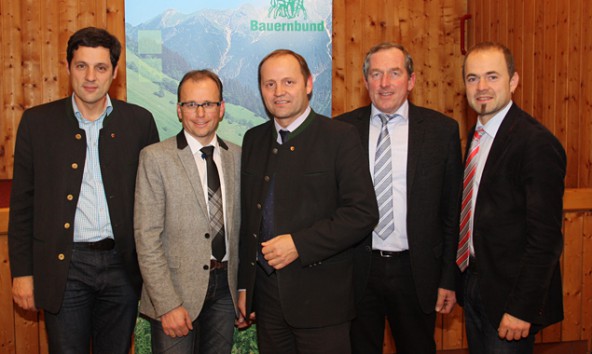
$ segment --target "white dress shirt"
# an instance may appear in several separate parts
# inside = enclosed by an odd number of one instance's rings
[[[409,125],[409,102],[406,100],[395,113],[398,116],[390,120],[387,124],[387,128],[389,132],[391,147],[392,185],[393,201],[394,233],[383,240],[373,231],[372,247],[376,250],[393,251],[403,251],[409,249],[406,224],[407,210],[407,169]],[[369,132],[369,150],[370,171],[373,179],[374,177],[374,166],[377,144],[382,124],[378,114],[382,113],[372,104]]]

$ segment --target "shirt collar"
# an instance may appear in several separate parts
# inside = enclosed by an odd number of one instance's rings
[[[409,114],[409,101],[406,99],[400,107],[395,111],[393,115],[397,115],[401,116],[404,120],[408,120]],[[379,115],[382,114],[387,114],[383,112],[381,112],[373,103],[371,106],[371,117],[374,119],[380,120]]]
[[[200,151],[202,147],[207,146],[214,146],[214,155],[219,148],[219,146],[217,136],[215,135],[211,142],[205,145],[203,145],[196,139],[185,130],[183,130],[185,137],[193,155],[197,154],[201,154],[202,152]]]
[[[279,130],[287,130],[291,132],[294,132],[306,119],[309,115],[311,111],[311,109],[310,104],[305,111],[288,126],[288,127],[284,128],[279,125],[275,119],[274,120],[274,124],[276,131],[279,136]]]
[[[487,135],[494,139],[507,113],[511,107],[513,102],[511,100],[506,106],[492,117],[486,124],[482,124],[480,119],[477,120],[476,129],[482,127]]]
[[[84,118],[77,105],[75,101],[75,94],[72,94],[71,99],[74,112],[75,115],[79,123],[92,123],[92,122]],[[105,110],[101,115],[97,121],[101,121],[112,112],[113,108],[112,103],[110,99],[110,97],[107,93],[106,98],[106,106]]]

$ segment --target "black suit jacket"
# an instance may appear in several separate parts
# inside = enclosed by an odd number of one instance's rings
[[[11,195],[8,240],[12,277],[34,275],[35,306],[56,313],[61,306],[72,252],[74,218],[82,181],[86,155],[86,139],[84,130],[80,129],[74,113],[70,97],[31,108],[24,112],[18,129],[15,151],[13,181]],[[141,107],[112,99],[113,111],[105,120],[99,139],[99,151],[102,177],[117,249],[122,256],[129,275],[139,295],[141,283],[133,235],[133,215],[135,184],[140,149],[158,141],[158,132],[152,115]]]
[[[480,275],[479,280],[481,298],[491,323],[497,328],[505,312],[528,322],[545,326],[562,320],[563,314],[561,277],[559,260],[563,247],[562,227],[564,180],[566,169],[566,154],[560,143],[546,128],[513,103],[496,135],[487,159],[479,185],[474,216],[473,242]]]
[[[426,313],[434,312],[438,288],[453,290],[457,273],[455,261],[459,228],[459,205],[462,176],[461,154],[458,124],[453,120],[435,111],[417,106],[409,103],[409,129],[407,175],[407,232],[413,277],[422,310]],[[372,244],[371,231],[356,249],[355,277],[356,297],[359,301],[365,290],[370,271]],[[366,153],[366,169],[369,165],[368,152],[371,106],[365,106],[335,118],[356,126]]]
[[[240,242],[239,288],[247,289],[247,312],[251,313],[253,305],[253,291],[256,278],[256,255],[260,243],[259,236],[262,219],[262,206],[267,194],[270,178],[274,176],[275,210],[274,214],[275,234],[291,234],[300,257],[277,273],[281,305],[287,322],[292,326],[299,328],[321,327],[344,322],[353,318],[354,308],[352,275],[353,261],[353,245],[359,242],[374,226],[379,218],[374,191],[361,144],[356,132],[351,126],[311,113],[303,124],[291,134],[287,142],[281,145],[276,143],[277,134],[272,120],[248,131],[245,135],[242,150],[241,192],[242,196],[242,222]]]

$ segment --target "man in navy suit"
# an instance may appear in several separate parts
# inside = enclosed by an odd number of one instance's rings
[[[459,246],[457,262],[463,274],[458,300],[464,307],[469,349],[471,353],[532,353],[535,333],[545,326],[563,320],[561,277],[559,259],[563,248],[562,225],[562,206],[566,160],[565,150],[551,132],[512,102],[512,94],[518,85],[519,77],[515,71],[512,53],[501,44],[485,42],[474,46],[465,57],[463,75],[468,103],[478,114],[478,122],[469,136],[473,137],[468,143]]]
[[[366,56],[363,69],[364,79],[372,104],[344,114],[336,119],[356,125],[366,151],[367,165],[372,172],[380,211],[380,220],[377,227],[356,248],[354,283],[356,288],[357,316],[352,323],[351,337],[353,353],[382,353],[385,320],[387,316],[398,353],[426,354],[436,352],[434,337],[436,313],[449,313],[456,302],[454,289],[456,272],[455,259],[458,230],[458,205],[462,173],[460,144],[458,124],[453,120],[435,111],[413,105],[408,99],[416,80],[411,55],[399,43],[382,43],[372,48]],[[388,148],[384,149],[384,141],[388,141]]]

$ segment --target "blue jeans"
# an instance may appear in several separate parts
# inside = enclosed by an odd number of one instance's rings
[[[92,354],[127,354],[130,348],[133,331],[137,316],[138,299],[124,269],[121,258],[115,249],[107,251],[90,250],[74,246],[62,305],[58,313],[45,312],[45,319],[50,353],[69,354],[89,353],[92,345]]]
[[[464,288],[464,305],[465,321],[469,351],[472,354],[531,354],[534,349],[535,334],[541,329],[540,326],[532,325],[530,331],[529,336],[520,340],[509,341],[498,337],[497,323],[495,327],[488,318],[482,303],[479,291],[479,275],[468,270],[465,275]]]
[[[204,354],[231,354],[233,342],[235,311],[228,285],[227,269],[216,269],[211,271],[206,295],[202,309],[196,320],[193,321],[193,329],[186,336],[173,338],[166,335],[159,320],[150,319],[152,353],[183,354],[197,353]]]

